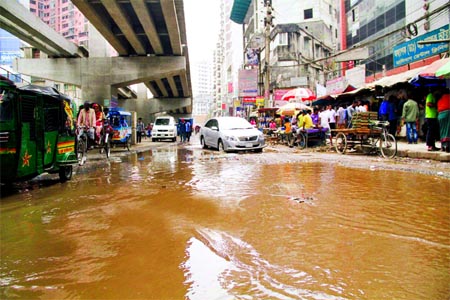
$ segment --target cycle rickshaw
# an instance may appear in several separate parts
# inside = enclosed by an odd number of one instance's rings
[[[352,118],[352,124],[351,128],[337,129],[332,130],[335,136],[334,143],[336,151],[341,154],[346,153],[348,147],[354,150],[358,147],[364,154],[379,153],[386,158],[393,158],[397,153],[397,143],[395,137],[391,134],[389,134],[387,128],[390,122],[386,121],[378,121],[378,116],[377,112],[360,112],[354,114]]]

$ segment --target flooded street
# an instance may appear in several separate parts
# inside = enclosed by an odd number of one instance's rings
[[[310,159],[306,153],[297,161],[271,159],[280,154],[266,151],[262,154],[222,154],[195,146],[183,148],[170,145],[79,169],[70,182],[34,182],[16,186],[17,190],[1,198],[1,256],[0,277],[1,299],[311,299],[450,299],[450,179],[441,176],[375,167],[353,168],[332,161]]]

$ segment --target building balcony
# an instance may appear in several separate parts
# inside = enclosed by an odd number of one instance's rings
[[[287,45],[279,45],[273,49],[273,57],[272,62],[289,61],[297,61],[298,59],[298,55],[297,51],[295,51],[294,47]]]

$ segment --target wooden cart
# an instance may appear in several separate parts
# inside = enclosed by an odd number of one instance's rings
[[[349,148],[352,152],[359,150],[366,154],[373,153],[378,153],[387,158],[394,158],[397,152],[397,143],[394,136],[387,132],[387,127],[390,122],[377,120],[378,115],[377,112],[360,112],[354,114],[352,120],[350,128],[332,130],[333,137],[335,135],[334,142],[335,148],[338,153],[344,154]]]

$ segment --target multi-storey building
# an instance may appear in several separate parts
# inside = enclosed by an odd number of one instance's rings
[[[270,38],[271,42],[270,48],[271,84],[272,89],[282,88],[307,87],[314,91],[316,84],[324,85],[325,81],[333,76],[335,71],[328,61],[323,59],[330,56],[338,47],[338,11],[334,1],[324,0],[308,3],[297,1],[272,1],[276,13],[274,23],[278,24],[271,32]],[[277,20],[278,15],[283,19]]]
[[[192,61],[190,65],[191,65],[192,82],[193,100],[193,116],[206,116],[210,114],[212,109],[213,99],[213,66],[212,61],[206,60],[200,61]]]
[[[217,47],[214,54],[214,67],[215,105],[215,115],[235,115],[240,106],[237,95],[238,77],[238,72],[242,65],[243,58],[242,45],[242,32],[240,26],[233,24],[229,18],[233,3],[233,0],[221,0],[220,5],[220,14],[219,39],[217,43]]]
[[[341,42],[344,49],[363,47],[368,47],[369,58],[361,61],[347,63],[346,68],[350,68],[355,64],[365,64],[367,81],[371,81],[377,77],[399,73],[409,69],[428,64],[432,61],[439,58],[440,53],[448,51],[448,44],[450,16],[449,10],[450,4],[445,0],[436,0],[432,1],[426,0],[389,0],[379,1],[363,0],[357,1],[341,0],[342,17],[341,24],[342,33]],[[428,54],[419,54],[421,49],[425,49],[431,45],[418,44],[413,41],[427,35],[431,34],[430,38],[435,40],[440,38],[447,39],[447,46],[437,47]],[[401,47],[409,48],[400,55],[396,55],[395,51],[396,47]],[[436,30],[439,31],[434,39],[431,33]]]
[[[272,93],[278,89],[287,89],[295,87],[307,87],[314,90],[317,83],[324,84],[327,78],[331,77],[334,71],[328,61],[324,59],[339,48],[338,39],[338,8],[335,1],[329,0],[321,0],[308,2],[293,0],[274,0],[270,1],[252,0],[246,7],[241,5],[247,1],[235,0],[235,7],[232,12],[232,20],[244,26],[244,47],[246,52],[249,48],[256,48],[260,56],[259,69],[261,73],[259,83],[259,94],[264,95],[263,79],[267,70],[270,75],[270,84],[269,88]],[[266,25],[269,21],[274,26],[270,28],[269,45],[270,54],[267,60],[266,45],[265,41],[267,33]],[[268,14],[268,6],[272,8]]]
[[[29,3],[30,11],[51,27],[62,35],[67,39],[79,45],[82,45],[88,48],[88,21],[74,5],[68,0],[30,0]]]

